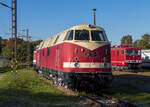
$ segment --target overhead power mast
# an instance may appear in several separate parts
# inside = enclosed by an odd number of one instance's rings
[[[11,11],[12,15],[12,38],[14,38],[14,59],[16,65],[17,62],[17,49],[16,51],[17,45],[17,0],[11,0],[11,9],[12,13]]]
[[[17,49],[16,51],[17,45],[17,0],[11,0],[11,6],[8,6],[8,5],[1,2],[0,1],[0,5],[2,5],[6,7],[11,9],[11,12],[12,16],[11,14],[12,18],[11,16],[12,22],[12,33],[11,37],[13,42],[14,47],[13,48],[13,53],[12,51],[13,56],[12,54],[13,58],[12,57],[13,61],[14,64],[12,65],[16,64],[15,65],[15,70],[16,72],[17,62]],[[11,67],[13,68],[14,66]]]

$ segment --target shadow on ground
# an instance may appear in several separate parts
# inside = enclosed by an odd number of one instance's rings
[[[25,90],[19,90],[13,89],[9,88],[11,89],[0,89],[0,106],[8,106],[6,107],[11,106],[18,106],[16,107],[20,106],[22,107],[22,105],[26,107],[31,106],[31,107],[34,106],[34,107],[41,106],[57,106],[55,105],[60,106],[78,106],[80,107],[81,105],[79,105],[77,99],[77,98],[70,96],[60,95],[49,93],[43,92],[45,93],[41,92],[37,93],[33,93],[29,91]],[[84,106],[83,104],[82,107],[83,106]]]
[[[0,74],[3,73],[10,71],[11,71],[11,68],[7,67],[0,67]]]
[[[150,105],[150,75],[145,75],[147,74],[142,75],[134,73],[120,73],[122,74],[118,73],[119,74],[115,73],[113,82],[112,83],[112,87],[108,88],[110,89],[102,90],[106,93],[115,97],[121,98],[121,99],[130,101],[136,103],[141,104],[145,104],[149,103]]]

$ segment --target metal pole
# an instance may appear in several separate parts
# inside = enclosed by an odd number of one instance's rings
[[[94,7],[93,11],[94,19],[94,25],[96,25],[96,18],[95,13],[96,9]]]
[[[16,68],[17,66],[17,49],[16,51],[17,45],[17,0],[11,0],[11,7],[5,4],[0,2],[0,5],[2,5],[11,9],[11,11],[12,19],[11,17],[12,22],[12,26],[11,24],[12,29],[11,30],[12,32],[11,37],[12,35],[12,40],[14,44],[13,50],[12,55],[13,53],[13,59],[15,62]]]
[[[13,6],[14,8],[13,4],[13,0],[11,0],[11,8],[12,6],[11,11],[11,27],[12,27],[11,32],[11,34],[12,32],[11,37],[13,41],[13,34],[14,36],[13,27],[13,9],[14,11]]]
[[[16,49],[17,48],[17,0],[13,0],[11,1],[12,2],[12,38],[14,42],[14,61],[15,61],[15,63],[17,62],[17,50]],[[13,38],[14,38],[14,39]]]
[[[15,71],[18,71],[16,70],[17,68],[17,0],[11,0],[12,5],[11,3],[12,7],[11,5],[12,15],[12,38],[14,46],[13,51],[13,59],[15,66]]]
[[[27,57],[28,69],[30,65],[30,45],[29,38],[30,40],[31,36],[29,36],[29,29],[26,30],[27,34],[27,42],[28,44],[27,49],[27,53],[28,55]]]
[[[14,11],[15,15],[14,16],[15,30],[15,35],[14,33],[15,39],[15,54],[14,52],[15,56],[15,60],[17,63],[17,49],[16,51],[17,45],[17,0],[14,0]]]
[[[23,30],[21,31],[26,31],[26,35],[24,36],[25,35],[21,36],[17,36],[19,37],[23,37],[24,38],[25,37],[27,41],[27,55],[26,62],[28,66],[29,69],[30,63],[30,38],[31,38],[33,37],[29,36],[29,29],[25,29],[27,30]]]

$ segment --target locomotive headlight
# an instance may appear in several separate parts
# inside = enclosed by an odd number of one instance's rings
[[[77,62],[73,65],[77,68],[81,67],[80,66],[78,62]]]
[[[75,61],[78,61],[80,59],[77,57],[75,57]]]

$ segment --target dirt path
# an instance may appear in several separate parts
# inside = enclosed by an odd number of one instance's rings
[[[136,94],[139,93],[145,92],[150,93],[150,72],[141,72],[137,73],[125,72],[113,72],[114,77],[113,86],[117,88],[118,87],[120,87],[123,91],[125,90],[129,90],[125,92],[128,94],[137,92],[136,93]],[[132,91],[133,89],[134,87],[134,91]]]
[[[2,74],[0,76],[0,80],[6,75]]]
[[[150,76],[150,72],[140,72],[136,73],[130,72],[116,72],[118,71],[112,73],[115,75],[122,75],[129,74],[133,75],[131,74],[135,75],[139,75]]]

